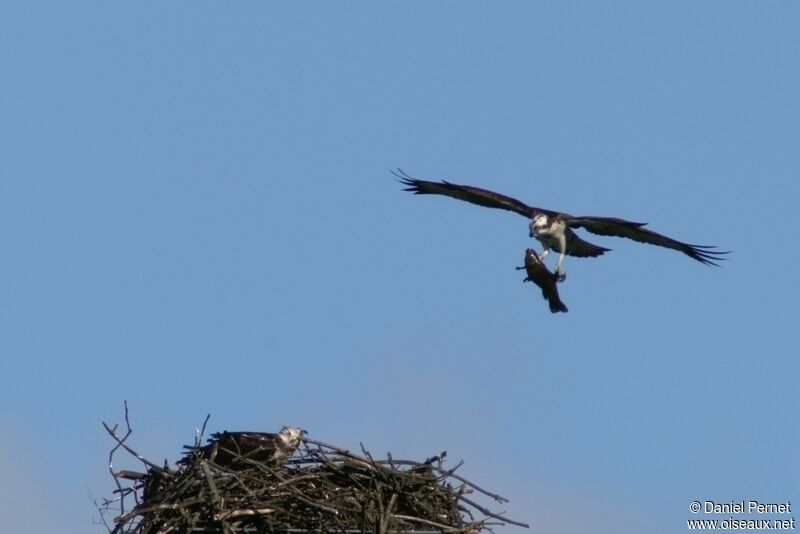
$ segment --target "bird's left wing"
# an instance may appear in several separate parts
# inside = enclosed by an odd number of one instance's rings
[[[567,221],[568,226],[575,228],[583,228],[592,233],[600,235],[622,237],[679,251],[704,264],[718,266],[717,261],[725,260],[724,255],[730,252],[715,251],[716,246],[696,245],[684,243],[645,228],[646,223],[639,223],[611,217],[605,217],[583,216],[584,217],[570,217]]]
[[[426,181],[413,178],[400,169],[390,172],[397,177],[402,184],[409,186],[404,190],[419,194],[435,194],[447,196],[485,207],[501,209],[512,211],[531,219],[536,213],[556,214],[553,212],[533,207],[511,197],[476,187],[450,183],[445,181],[437,182]]]

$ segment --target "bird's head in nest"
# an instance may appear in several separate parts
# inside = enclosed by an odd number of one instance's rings
[[[300,443],[308,434],[306,430],[296,427],[291,427],[285,426],[278,432],[278,437],[284,446],[296,448]]]

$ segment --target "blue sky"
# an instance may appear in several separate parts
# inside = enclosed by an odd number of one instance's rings
[[[692,500],[800,502],[800,434],[798,427],[797,262],[793,216],[800,200],[800,41],[798,4],[733,2],[527,2],[167,3],[5,3],[0,9],[0,147],[0,512],[14,532],[102,532],[88,495],[108,496],[113,487],[104,465],[110,444],[99,423],[121,421],[123,399],[130,403],[134,446],[149,458],[174,460],[209,412],[209,430],[275,430],[285,423],[306,427],[317,439],[397,457],[423,458],[442,450],[465,462],[462,474],[509,498],[508,515],[532,524],[531,532],[681,532]],[[596,235],[591,241],[614,249],[600,259],[568,258],[561,293],[571,312],[555,316],[516,270],[530,241],[524,218],[443,198],[410,196],[388,173],[398,165],[414,176],[476,185],[515,196],[531,204],[578,214],[613,215],[644,222],[674,238],[735,251],[722,268],[708,268],[672,251]]]

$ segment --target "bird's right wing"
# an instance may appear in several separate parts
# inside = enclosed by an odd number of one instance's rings
[[[709,265],[718,266],[718,261],[726,260],[725,256],[729,251],[717,251],[715,246],[695,245],[682,242],[645,228],[646,223],[639,223],[613,217],[582,216],[569,218],[568,225],[574,228],[583,228],[592,233],[599,235],[622,237],[643,243],[651,244],[679,251],[700,262]]]
[[[402,184],[409,186],[404,190],[419,194],[435,194],[447,196],[485,207],[501,209],[512,211],[531,219],[536,213],[556,214],[550,211],[529,206],[517,199],[487,190],[471,186],[455,184],[444,181],[434,182],[412,178],[399,168],[391,173],[397,177]]]

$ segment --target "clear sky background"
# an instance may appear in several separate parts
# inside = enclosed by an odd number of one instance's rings
[[[130,443],[149,459],[174,461],[210,412],[209,430],[276,430],[283,424],[303,426],[319,439],[356,449],[361,441],[374,453],[421,459],[445,449],[462,474],[512,500],[504,509],[539,533],[610,532],[684,532],[691,500],[786,502],[800,506],[798,251],[795,216],[800,200],[800,4],[789,2],[391,2],[214,3],[5,2],[0,9],[0,509],[7,532],[103,532],[90,499],[112,494],[105,458],[111,446],[100,421],[121,422],[126,399],[135,431]],[[666,249],[592,235],[592,242],[615,249],[599,259],[568,258],[561,293],[571,312],[552,316],[537,290],[515,271],[531,241],[523,217],[439,197],[413,197],[388,172],[398,165],[416,177],[479,185],[536,205],[577,214],[613,215],[644,222],[675,238],[734,251],[722,268],[707,267]]]

